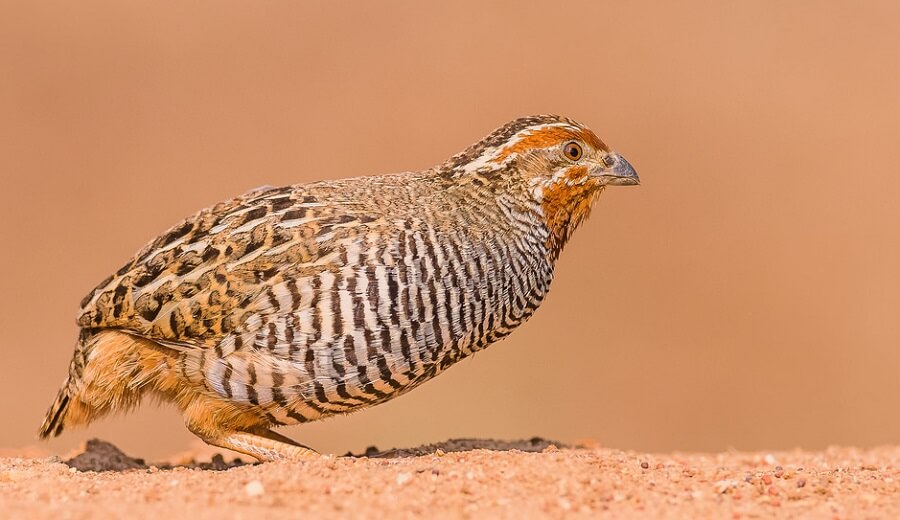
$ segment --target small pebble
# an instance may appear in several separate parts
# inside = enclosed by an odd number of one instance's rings
[[[761,478],[762,482],[767,486],[772,484],[772,477],[767,474],[763,474]]]
[[[263,484],[258,480],[252,480],[246,484],[244,489],[245,493],[249,496],[259,496],[265,493]]]
[[[802,478],[799,478],[797,482],[797,486],[798,488],[802,488],[805,487],[806,483],[806,480]]]
[[[649,469],[649,463],[645,461],[641,463],[641,468],[647,470],[645,469]]]
[[[720,494],[725,493],[738,487],[738,481],[731,479],[722,480],[715,483],[716,492]]]

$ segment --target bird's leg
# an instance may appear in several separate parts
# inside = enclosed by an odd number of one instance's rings
[[[214,433],[191,431],[207,443],[211,445],[231,450],[254,457],[263,462],[280,460],[301,461],[313,460],[322,456],[318,453],[288,438],[264,428],[260,428],[253,431],[226,430]]]

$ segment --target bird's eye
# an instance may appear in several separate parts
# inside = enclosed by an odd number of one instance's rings
[[[581,146],[576,142],[572,141],[567,143],[563,147],[563,155],[568,159],[572,161],[576,161],[580,160],[583,155],[583,150]]]

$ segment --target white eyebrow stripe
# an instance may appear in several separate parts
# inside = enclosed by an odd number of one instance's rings
[[[527,127],[521,130],[509,141],[500,146],[491,147],[487,149],[477,158],[465,165],[464,171],[469,172],[474,172],[485,167],[496,167],[496,161],[506,149],[513,146],[528,137],[542,130],[550,128],[561,128],[575,132],[579,132],[583,129],[565,122],[553,122]],[[510,153],[504,158],[503,163],[507,162],[519,154],[517,153]]]

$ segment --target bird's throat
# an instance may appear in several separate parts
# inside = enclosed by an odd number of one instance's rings
[[[603,191],[603,186],[596,182],[589,181],[585,183],[572,186],[561,184],[555,184],[544,189],[543,198],[541,205],[544,217],[544,221],[549,231],[546,246],[552,260],[555,260],[575,230],[589,215],[593,205]]]

